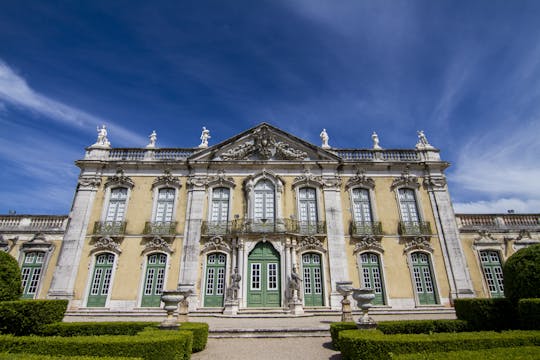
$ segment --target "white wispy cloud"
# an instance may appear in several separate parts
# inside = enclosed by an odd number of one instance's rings
[[[513,210],[517,213],[540,213],[540,199],[531,199],[509,198],[504,198],[488,201],[483,200],[474,202],[460,202],[454,203],[454,208],[457,213],[505,213],[509,210]]]
[[[96,125],[101,124],[107,124],[111,130],[111,134],[121,143],[138,144],[141,146],[146,143],[146,137],[138,135],[127,129],[115,123],[55,100],[40,93],[31,88],[25,79],[19,75],[10,67],[5,62],[0,59],[0,100],[3,102],[24,110],[47,117],[49,119],[78,129],[87,132],[95,132]]]

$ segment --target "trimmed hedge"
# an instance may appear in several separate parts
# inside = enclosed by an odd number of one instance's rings
[[[27,354],[22,353],[18,354],[8,353],[0,353],[0,360],[58,360],[56,359],[63,360],[143,360],[142,358],[124,357],[107,357],[73,356],[51,356],[47,355]]]
[[[105,335],[135,335],[149,327],[155,327],[159,324],[155,322],[70,322],[60,322],[42,326],[38,335],[45,336],[61,336],[65,337],[76,336]]]
[[[0,302],[0,334],[12,334],[20,336],[39,333],[39,330],[42,325],[62,321],[68,304],[68,300],[20,300],[18,301]]]
[[[391,359],[393,355],[400,354],[426,352],[441,352],[463,350],[474,350],[501,347],[532,346],[540,346],[540,332],[532,331],[509,331],[500,333],[492,332],[473,332],[422,334],[411,334],[385,335],[377,331],[345,330],[339,333],[339,345],[344,360],[362,359],[366,360],[373,359]]]
[[[332,342],[332,347],[336,350],[340,350],[339,341],[339,333],[344,330],[347,330],[358,329],[356,323],[352,322],[335,322],[330,324],[330,331]]]
[[[505,295],[513,304],[517,305],[518,301],[523,298],[540,298],[540,243],[521,249],[508,258],[503,267],[504,291]]]
[[[524,360],[536,360],[540,358],[540,347],[523,346],[523,347],[500,348],[486,349],[474,351],[453,351],[449,352],[427,353],[401,354],[403,355],[392,356],[392,359],[399,360],[498,360],[502,359],[509,360],[515,359]]]
[[[378,323],[377,329],[386,334],[424,334],[437,333],[460,332],[467,331],[467,322],[462,320],[407,320],[405,321],[386,321]]]
[[[186,322],[180,324],[180,330],[185,331],[191,331],[193,334],[193,339],[192,352],[198,352],[204,350],[206,346],[208,338],[209,326],[207,323],[193,322]]]
[[[21,271],[18,264],[17,260],[10,255],[3,251],[0,251],[0,301],[14,301],[19,299],[22,293]]]
[[[504,298],[475,298],[473,299],[458,299],[454,300],[454,304],[456,315],[458,319],[467,321],[469,329],[473,331],[498,331],[510,329],[516,329],[519,327],[517,313],[515,308],[509,300]]]
[[[191,355],[193,335],[188,331],[167,331],[156,330],[144,332],[140,335],[130,336],[120,335],[57,337],[47,337],[25,336],[17,337],[10,335],[0,335],[0,352],[41,354],[54,356],[61,355],[106,356],[137,357],[149,360],[159,359],[182,360],[189,360]]]
[[[520,320],[521,328],[524,329],[536,330],[540,330],[540,299],[536,298],[537,299],[521,299],[518,304],[518,311]]]

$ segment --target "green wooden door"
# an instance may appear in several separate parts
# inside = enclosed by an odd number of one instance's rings
[[[430,263],[429,256],[426,254],[417,252],[411,254],[411,259],[412,261],[414,278],[416,290],[420,304],[422,305],[437,304],[437,299],[435,285],[433,279],[433,274]]]
[[[163,289],[167,257],[165,254],[152,254],[147,257],[147,265],[142,299],[141,302],[141,307],[160,307],[161,299],[161,294]]]
[[[206,274],[206,285],[204,303],[204,307],[222,307],[224,294],[225,282],[226,255],[221,253],[215,253],[207,255]]]
[[[25,254],[24,262],[21,271],[22,288],[23,290],[22,298],[27,299],[33,299],[36,295],[42,271],[42,267],[44,262],[45,254],[44,252],[29,252]]]
[[[115,257],[114,254],[108,253],[97,255],[96,259],[90,291],[87,304],[88,307],[104,307],[106,302],[110,287],[113,266]]]
[[[280,276],[279,272],[280,266],[280,258],[279,254],[270,243],[259,242],[249,255],[248,260],[248,266],[249,278],[247,302],[248,307],[280,307]]]
[[[490,250],[480,251],[480,256],[482,267],[484,274],[490,293],[492,297],[504,297],[503,273],[502,270],[499,254],[497,251]]]
[[[321,257],[319,254],[311,253],[307,253],[302,256],[304,296],[304,302],[305,306],[323,306],[323,282],[321,262]]]
[[[363,286],[374,289],[375,297],[372,303],[376,305],[384,305],[384,291],[382,278],[380,264],[378,255],[374,253],[362,253],[361,256],[362,273],[363,281]]]

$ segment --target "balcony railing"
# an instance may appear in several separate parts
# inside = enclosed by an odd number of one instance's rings
[[[39,215],[5,215],[0,217],[0,231],[29,231],[33,232],[37,231],[44,232],[63,232],[65,229],[67,221],[67,216]]]
[[[431,227],[429,222],[423,221],[408,221],[410,222],[401,221],[399,224],[399,234],[406,236],[427,235],[431,235],[432,233]]]
[[[126,222],[124,221],[100,221],[96,222],[95,221],[93,234],[98,236],[107,235],[116,236],[125,234]]]
[[[210,236],[215,235],[224,235],[231,234],[233,226],[233,222],[229,221],[203,221],[202,226],[202,230],[201,228],[202,235],[206,235]]]
[[[477,231],[478,230],[488,230],[492,231],[503,230],[527,230],[540,229],[540,214],[456,214],[458,225],[461,230]]]
[[[168,221],[164,222],[145,222],[144,235],[152,235],[173,236],[177,233],[176,232],[177,221]]]
[[[362,222],[352,221],[350,225],[350,234],[353,236],[379,235],[383,235],[382,226],[381,222]]]
[[[317,222],[297,221],[291,220],[291,224],[292,226],[291,231],[302,235],[309,235],[326,234],[326,222],[322,221]]]

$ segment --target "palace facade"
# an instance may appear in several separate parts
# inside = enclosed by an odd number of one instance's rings
[[[326,131],[321,132],[322,146],[316,146],[268,124],[263,123],[214,146],[208,146],[208,129],[201,137],[201,145],[196,148],[157,148],[155,132],[146,148],[112,148],[103,127],[96,143],[88,148],[83,159],[76,162],[81,171],[69,217],[23,216],[0,216],[0,246],[18,259],[22,268],[25,298],[69,298],[71,314],[94,312],[148,314],[159,308],[161,291],[181,288],[189,292],[189,312],[234,314],[251,311],[295,313],[340,310],[342,298],[336,290],[336,282],[351,281],[355,287],[365,286],[375,289],[375,312],[405,311],[448,311],[454,298],[503,296],[501,263],[520,247],[540,242],[540,214],[454,215],[444,171],[450,165],[440,158],[439,150],[430,145],[421,131],[415,148],[403,150],[381,149],[375,133],[373,149],[340,149],[329,146]]]

